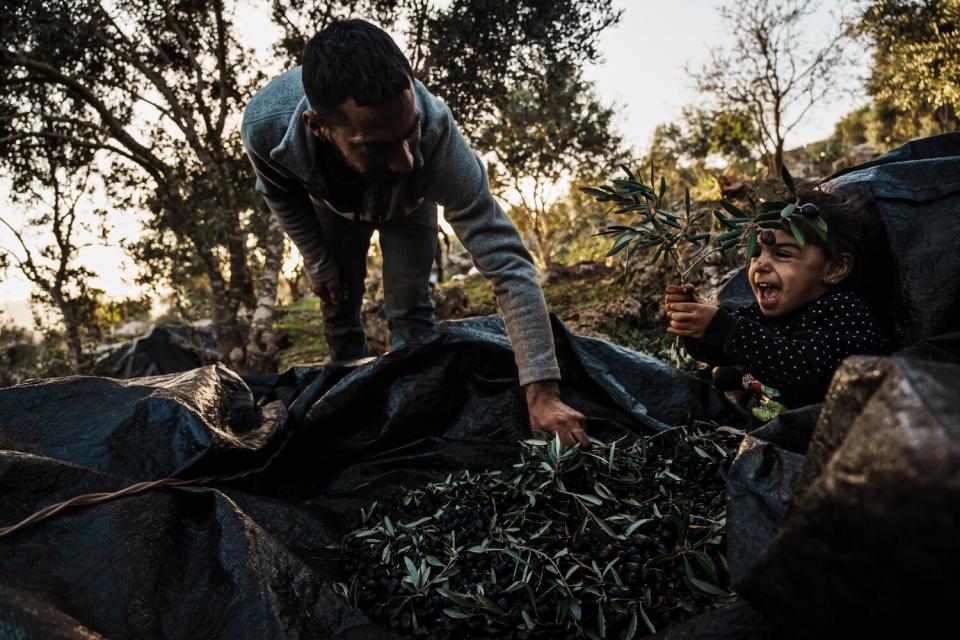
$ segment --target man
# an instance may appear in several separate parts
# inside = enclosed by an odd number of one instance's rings
[[[377,229],[382,250],[386,315],[394,349],[423,339],[435,331],[435,319],[428,284],[436,245],[438,204],[481,273],[491,281],[507,327],[527,401],[531,427],[558,434],[565,445],[589,443],[583,429],[584,416],[561,402],[557,382],[560,378],[545,301],[531,259],[513,225],[491,195],[485,169],[460,134],[447,107],[414,78],[409,62],[386,32],[360,19],[334,23],[312,38],[305,48],[303,66],[284,73],[258,92],[245,110],[241,136],[257,177],[256,186],[302,254],[312,288],[321,297],[326,337],[333,360],[355,359],[368,354],[360,312],[371,232]]]

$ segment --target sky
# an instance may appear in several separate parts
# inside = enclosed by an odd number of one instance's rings
[[[604,61],[587,69],[587,77],[593,81],[602,100],[617,105],[620,128],[627,142],[640,152],[647,148],[655,126],[678,119],[682,106],[697,102],[698,96],[686,69],[698,69],[707,60],[710,47],[723,44],[726,36],[718,10],[719,0],[615,0],[615,5],[624,10],[621,22],[601,35],[600,47]],[[94,284],[114,298],[137,294],[135,265],[121,251],[118,240],[136,233],[136,223],[128,217],[116,231],[109,245],[86,248],[80,255],[80,262],[99,274]],[[814,109],[788,142],[789,146],[798,146],[828,137],[838,119],[864,101],[863,96],[856,93]],[[251,1],[238,12],[237,24],[263,55],[279,31],[270,23],[267,3]],[[0,309],[23,325],[31,323],[26,302],[30,294],[30,285],[12,268],[0,284]],[[813,32],[828,33],[834,29],[833,15],[845,0],[824,0],[810,23]],[[25,215],[10,204],[7,188],[0,182],[0,212],[12,222]],[[5,229],[0,229],[0,246],[15,247],[12,235]],[[864,65],[869,56],[861,56]]]

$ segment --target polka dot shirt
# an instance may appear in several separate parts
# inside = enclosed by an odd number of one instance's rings
[[[851,292],[826,293],[800,311],[783,318],[766,318],[756,303],[736,310],[732,314],[721,308],[709,325],[702,340],[685,340],[685,344],[694,358],[715,365],[738,365],[764,385],[779,390],[785,406],[794,407],[822,401],[834,372],[844,358],[856,354],[876,354],[882,351],[882,339],[874,315],[864,300]]]

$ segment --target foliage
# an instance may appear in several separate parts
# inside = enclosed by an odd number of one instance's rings
[[[713,108],[687,106],[682,109],[682,115],[676,122],[660,125],[654,132],[651,150],[655,154],[652,160],[659,166],[672,166],[680,163],[691,164],[703,161],[712,155],[729,162],[740,162],[752,159],[756,151],[750,142],[759,136],[748,111],[742,107],[729,111]]]
[[[872,44],[874,52],[873,63],[867,89],[881,105],[905,114],[931,114],[942,133],[957,128],[960,111],[960,0],[871,0],[864,3],[857,31]]]
[[[80,372],[85,368],[84,346],[96,337],[94,312],[100,291],[89,286],[91,279],[96,275],[79,262],[79,252],[98,236],[106,241],[107,229],[102,225],[98,231],[89,220],[82,217],[83,209],[88,208],[94,174],[90,151],[81,147],[60,144],[49,139],[39,139],[28,154],[7,160],[8,166],[14,167],[11,200],[27,212],[22,223],[16,225],[0,215],[0,223],[11,232],[17,243],[16,249],[0,249],[0,272],[14,266],[33,286],[32,299],[38,328],[43,327],[44,310],[51,310],[60,317],[73,361],[73,372]],[[57,123],[47,118],[43,124],[51,131],[57,131]],[[38,237],[43,244],[39,250],[33,247],[32,236]],[[96,220],[103,212],[95,212],[91,217]]]
[[[37,340],[25,329],[0,320],[0,388],[16,385],[35,378],[45,378],[69,375],[75,372],[75,361],[61,334],[48,333]]]
[[[146,2],[141,0],[109,5],[92,0],[31,0],[4,6],[0,30],[5,45],[0,50],[0,81],[9,89],[0,96],[0,153],[7,171],[15,175],[27,170],[13,159],[30,156],[41,143],[95,152],[98,166],[109,163],[110,180],[104,186],[113,206],[124,210],[150,210],[146,236],[129,245],[151,282],[167,276],[176,288],[182,274],[206,277],[211,288],[215,330],[223,347],[238,342],[237,313],[244,296],[250,299],[248,240],[259,229],[252,175],[239,143],[236,115],[262,77],[249,69],[250,52],[241,47],[234,34],[231,9],[222,3]]]
[[[347,534],[342,545],[349,579],[337,586],[341,594],[396,631],[421,637],[456,638],[466,634],[502,637],[544,637],[631,638],[730,601],[724,556],[725,496],[722,471],[735,448],[734,438],[720,431],[690,427],[628,441],[605,444],[594,441],[591,451],[582,451],[579,445],[564,451],[558,440],[526,440],[519,461],[507,472],[461,473],[424,488],[406,491],[400,499],[361,510],[361,527]]]
[[[658,190],[646,184],[627,167],[622,166],[627,178],[613,179],[612,184],[582,189],[601,203],[611,203],[610,212],[619,215],[630,215],[635,217],[634,225],[611,225],[597,235],[614,236],[613,244],[607,255],[612,256],[624,250],[649,250],[651,263],[660,259],[674,264],[681,282],[686,282],[691,273],[710,255],[746,245],[747,256],[753,256],[763,230],[781,228],[790,232],[802,247],[807,239],[800,225],[810,228],[826,241],[827,225],[813,206],[800,203],[792,177],[785,165],[780,170],[788,191],[795,197],[795,202],[775,201],[762,202],[750,215],[724,199],[711,212],[723,231],[714,235],[704,225],[711,211],[693,210],[689,189],[684,190],[683,211],[679,214],[666,210],[667,183],[661,176]],[[654,174],[651,166],[651,185],[654,181]],[[765,238],[764,244],[773,244]]]
[[[450,106],[461,130],[477,151],[488,156],[491,182],[496,194],[510,203],[510,215],[530,241],[533,252],[545,266],[552,262],[576,222],[563,198],[569,182],[612,167],[621,159],[621,140],[613,131],[613,110],[600,104],[581,72],[586,64],[599,61],[598,35],[618,21],[621,12],[613,9],[611,0],[564,0],[560,2],[457,0],[440,6],[426,0],[367,0],[344,3],[273,0],[273,13],[285,31],[279,50],[292,62],[298,60],[305,41],[332,21],[352,15],[365,15],[401,36],[418,77]]]
[[[578,73],[586,64],[599,62],[599,34],[619,21],[621,11],[613,9],[612,0],[562,0],[547,3],[530,0],[453,0],[445,9],[435,7],[423,31],[417,63],[420,78],[447,102],[468,138],[482,152],[497,150],[483,144],[489,130],[498,128],[502,116],[517,90],[538,85],[545,74],[557,74],[556,65],[562,62],[568,67],[559,74],[561,78],[578,79]]]
[[[721,10],[726,28],[733,38],[733,44],[726,48],[713,48],[709,61],[695,76],[698,89],[713,100],[712,108],[733,114],[744,111],[749,114],[756,137],[751,140],[759,154],[766,159],[769,175],[778,175],[783,162],[783,152],[787,137],[803,120],[812,106],[825,100],[838,87],[844,65],[845,29],[823,39],[811,37],[810,30],[803,30],[803,24],[817,6],[813,0],[744,0],[726,3]]]
[[[515,89],[503,111],[498,126],[486,131],[480,146],[494,150],[488,163],[492,190],[510,205],[510,213],[521,232],[532,240],[532,248],[543,266],[549,268],[565,240],[570,237],[577,220],[581,218],[573,209],[569,194],[562,191],[572,181],[588,180],[623,156],[621,138],[613,132],[613,110],[600,105],[591,88],[566,62],[555,62],[540,79],[529,85]]]

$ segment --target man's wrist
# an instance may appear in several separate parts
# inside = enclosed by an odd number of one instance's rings
[[[541,381],[532,382],[525,386],[525,393],[528,406],[534,406],[542,402],[552,400],[559,400],[560,394],[558,381],[554,380],[543,380]]]

